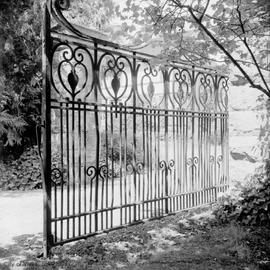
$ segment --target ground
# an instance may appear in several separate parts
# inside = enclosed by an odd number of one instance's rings
[[[246,270],[265,269],[270,269],[270,228],[260,228],[242,227],[236,224],[221,225],[217,223],[212,214],[212,208],[200,208],[190,212],[184,211],[175,215],[165,217],[159,220],[152,221],[115,231],[106,234],[58,247],[53,248],[52,257],[48,259],[38,258],[42,251],[42,234],[30,235],[23,235],[15,238],[15,244],[0,248],[0,269],[25,269],[29,270],[44,269],[76,269],[80,270],[87,269],[121,269],[125,270],[150,269],[193,269],[215,269],[242,269]]]

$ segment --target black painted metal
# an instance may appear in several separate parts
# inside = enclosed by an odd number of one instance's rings
[[[62,16],[62,10],[68,8],[68,1],[48,0],[46,5],[44,51],[44,95],[43,110],[45,129],[43,138],[44,148],[44,218],[44,243],[45,256],[51,247],[145,220],[159,217],[215,201],[218,193],[226,190],[228,186],[228,141],[227,78],[212,70],[191,66],[185,66],[180,63],[170,63],[163,67],[151,66],[149,61],[153,56],[135,52],[110,42],[95,39],[77,30]],[[66,29],[61,33],[53,31],[50,26],[51,18]]]

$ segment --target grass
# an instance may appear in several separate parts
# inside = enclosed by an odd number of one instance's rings
[[[206,270],[228,269],[232,270],[241,269],[247,270],[270,269],[270,228],[256,227],[242,227],[234,223],[223,225],[218,224],[208,215],[201,215],[195,212],[191,214],[183,213],[135,226],[111,232],[107,235],[103,235],[53,249],[53,256],[49,259],[39,259],[35,256],[41,250],[30,248],[40,246],[40,239],[31,237],[29,242],[28,251],[23,246],[24,240],[22,236],[18,241],[16,252],[17,256],[22,256],[18,264],[27,270],[50,269],[82,270],[87,269],[121,269],[126,270],[167,269],[171,270],[176,269]],[[3,259],[12,258],[12,246],[8,249],[0,249],[0,255]],[[11,269],[12,261],[1,265],[0,259],[0,269]],[[18,252],[18,245],[22,245],[22,251]]]

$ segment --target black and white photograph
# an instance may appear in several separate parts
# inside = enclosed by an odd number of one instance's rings
[[[270,0],[0,0],[0,270],[115,270],[270,270]]]

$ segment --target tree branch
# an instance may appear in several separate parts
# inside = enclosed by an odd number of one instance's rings
[[[219,42],[205,26],[205,25],[200,22],[193,12],[192,8],[189,6],[187,6],[188,10],[192,17],[195,21],[203,30],[214,43],[231,61],[239,70],[244,76],[250,84],[251,86],[252,87],[258,89],[264,93],[269,97],[270,97],[270,91],[269,91],[260,85],[259,84],[255,84],[250,77],[246,72],[241,66],[232,56]]]
[[[202,16],[198,17],[196,16],[193,11],[197,12],[189,5],[186,5],[182,4],[180,0],[171,0],[172,2],[173,3],[181,9],[187,9],[193,19],[198,25],[207,35],[213,42],[230,60],[238,69],[246,79],[249,82],[250,86],[259,90],[266,94],[269,98],[270,96],[270,91],[268,87],[268,85],[265,89],[261,84],[257,84],[253,81],[249,75],[242,67],[239,63],[226,49],[213,35],[207,27],[201,22],[200,17]],[[259,67],[257,62],[255,62],[255,64],[258,69],[259,73],[261,73],[261,69],[259,72]],[[254,57],[253,53],[252,56]]]
[[[199,21],[202,22],[202,20],[205,14],[210,2],[210,0],[208,0],[204,9],[200,17],[199,16]]]

